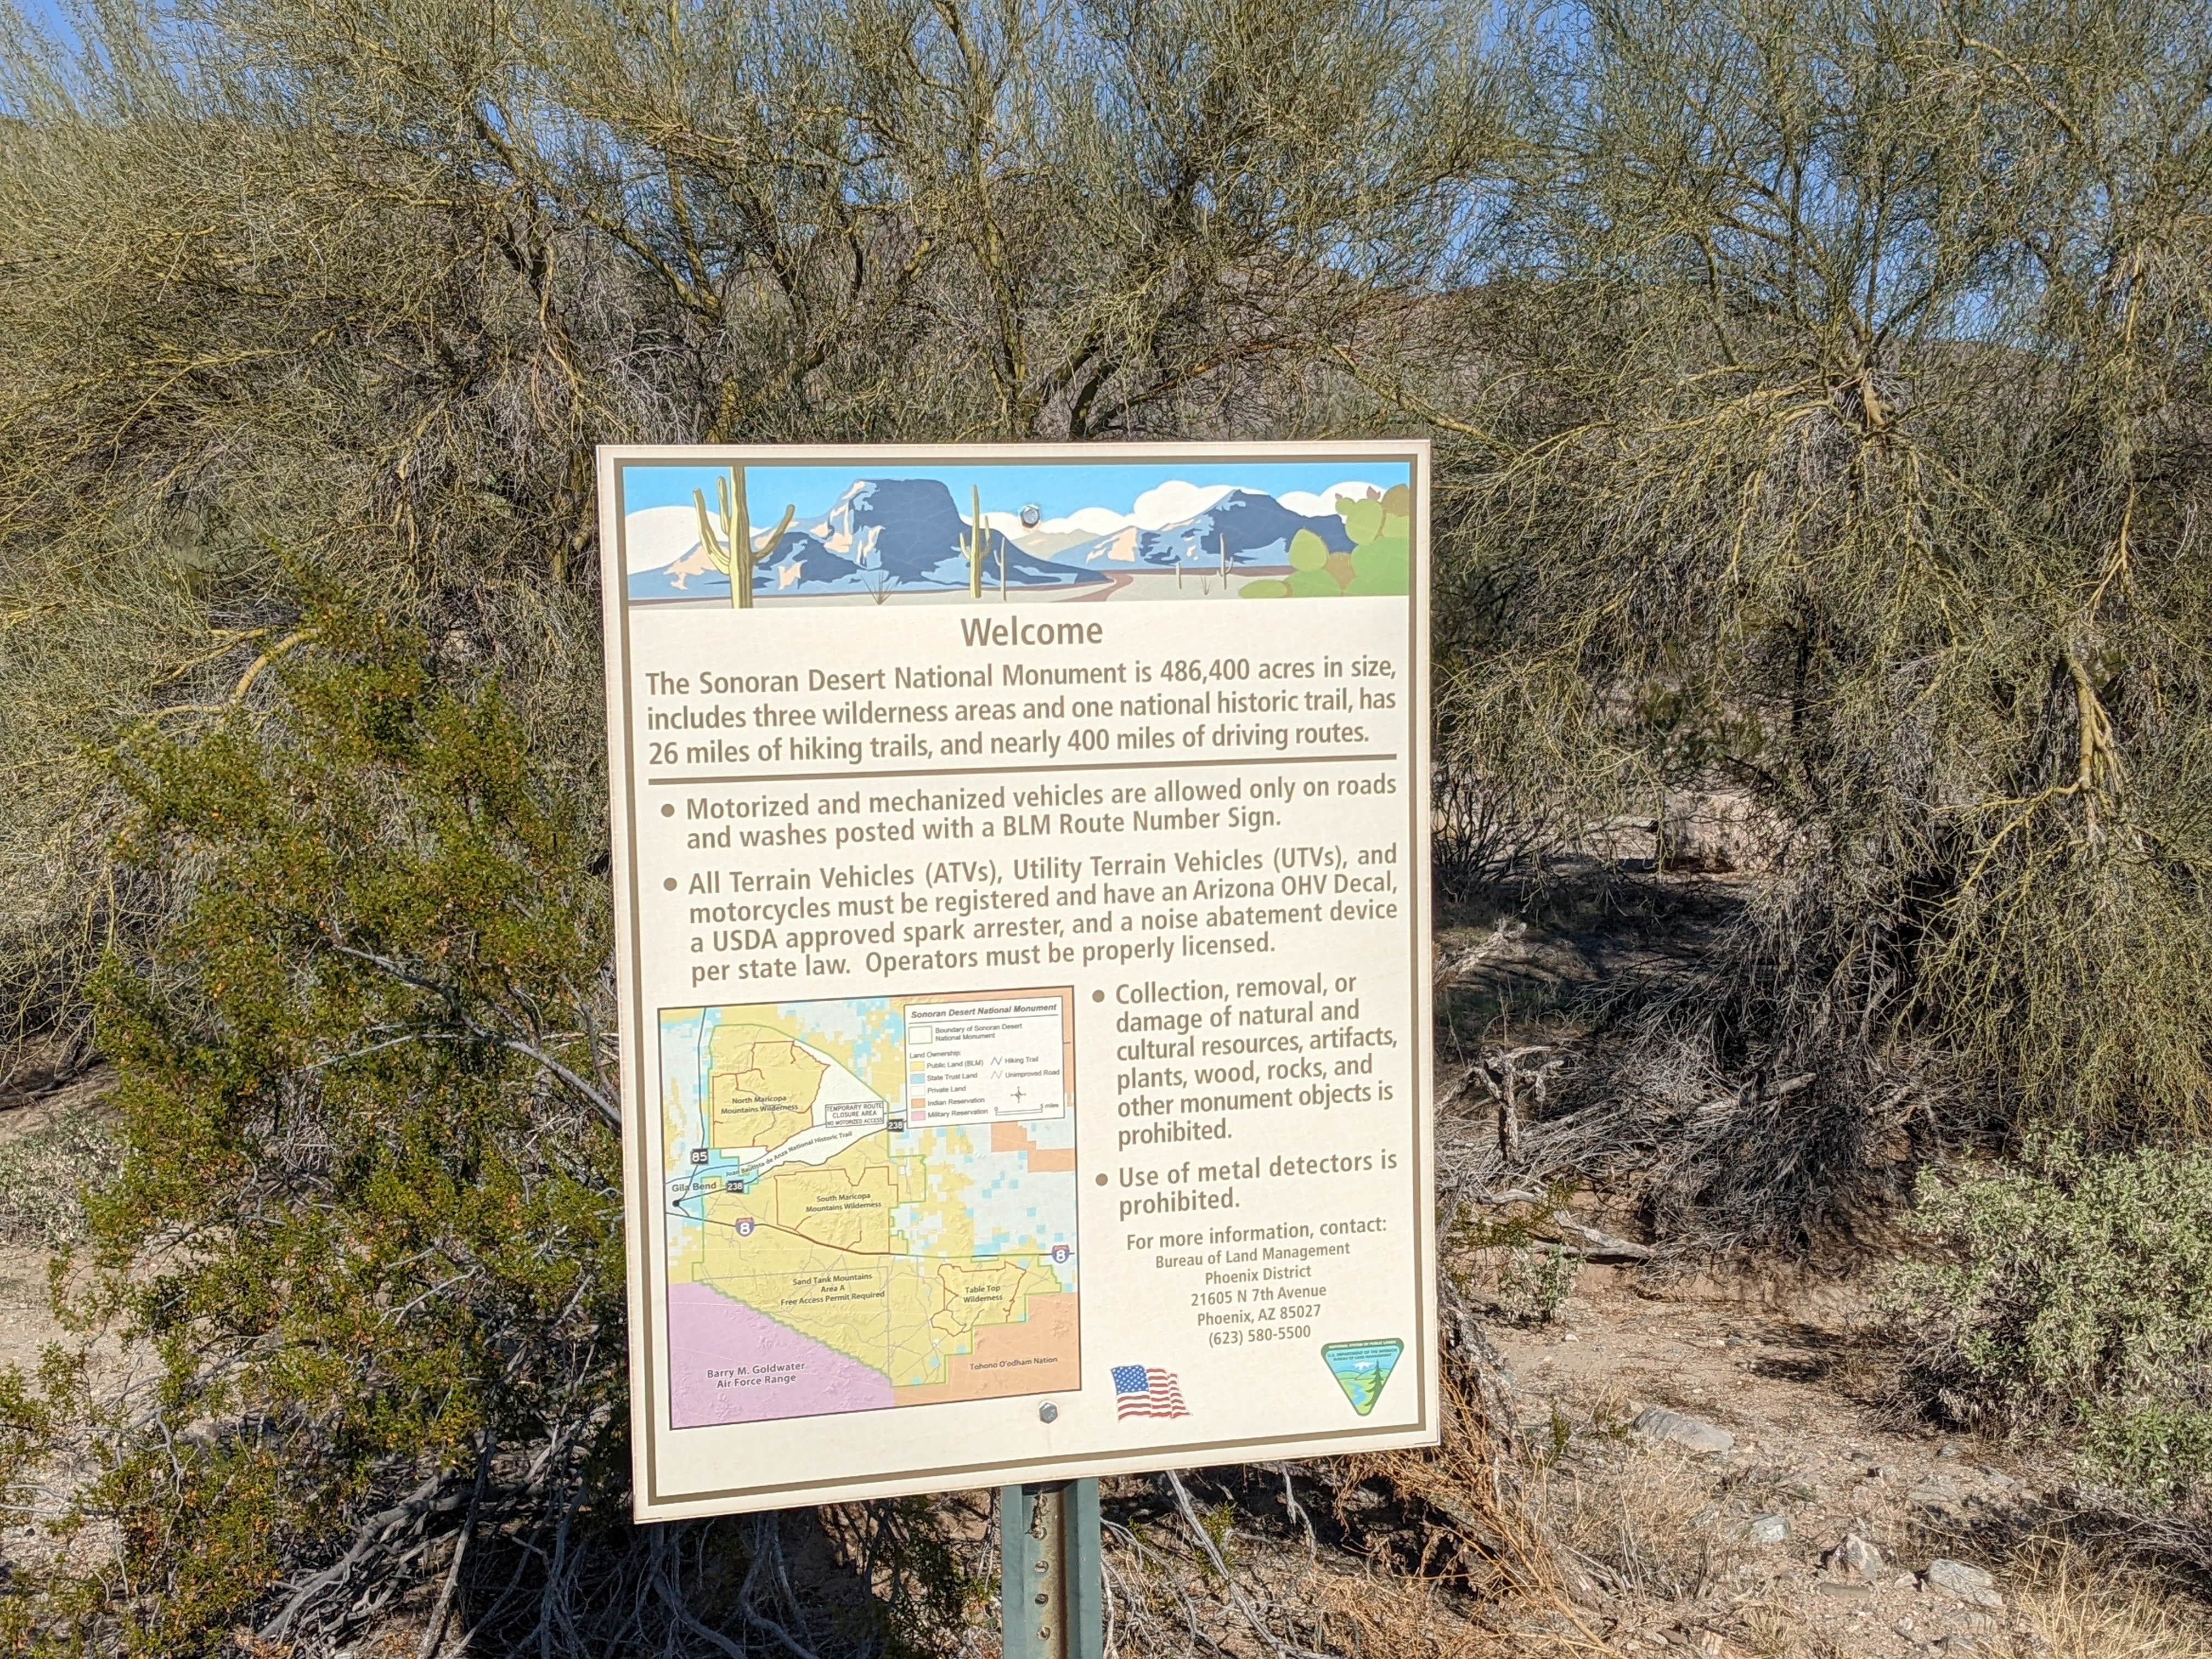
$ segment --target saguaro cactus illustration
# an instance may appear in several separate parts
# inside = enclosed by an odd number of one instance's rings
[[[754,601],[754,572],[774,552],[795,516],[795,504],[787,505],[781,520],[763,544],[754,543],[746,506],[744,468],[732,468],[729,476],[717,480],[719,513],[710,514],[702,489],[693,491],[703,550],[711,565],[729,575],[732,608],[752,608]]]
[[[960,538],[959,545],[969,567],[971,599],[981,599],[984,564],[988,552],[990,538],[980,504],[980,490],[978,487],[971,492],[971,514],[969,528]],[[1005,560],[1002,553],[1000,567],[1002,596],[1005,585]]]

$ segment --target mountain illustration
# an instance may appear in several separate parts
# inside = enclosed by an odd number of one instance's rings
[[[944,482],[925,478],[864,478],[854,481],[819,525],[788,529],[756,571],[755,591],[762,595],[890,592],[967,589],[969,568],[960,545],[969,526]],[[690,508],[662,507],[633,515],[626,533],[631,544],[630,592],[634,599],[727,597],[729,580],[706,558]],[[1080,565],[1036,556],[997,529],[988,529],[983,583],[988,592],[999,587],[1002,558],[1010,588],[1065,587],[1100,583],[1106,576]]]
[[[1193,517],[1155,529],[1130,523],[1092,539],[1070,544],[1060,538],[1048,556],[1057,562],[1103,569],[1216,565],[1224,551],[1233,567],[1280,566],[1287,562],[1290,543],[1301,530],[1311,531],[1333,552],[1349,552],[1352,544],[1337,514],[1310,515],[1297,513],[1267,494],[1232,489]]]

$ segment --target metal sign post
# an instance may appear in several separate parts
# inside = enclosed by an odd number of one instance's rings
[[[1103,1583],[1098,1482],[1087,1479],[1065,1482],[1001,1487],[1000,1516],[1001,1549],[1003,1652],[1006,1659],[1103,1659]]]

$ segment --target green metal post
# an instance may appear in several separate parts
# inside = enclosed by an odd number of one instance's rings
[[[1098,1486],[1095,1479],[1000,1488],[1003,1652],[1006,1659],[1103,1659],[1103,1587]]]

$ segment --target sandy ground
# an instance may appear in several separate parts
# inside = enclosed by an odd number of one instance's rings
[[[1613,1606],[1607,1638],[1625,1651],[1879,1656],[2048,1652],[2048,1573],[2015,1588],[2008,1568],[2050,1498],[2050,1473],[1975,1443],[1923,1431],[1883,1407],[1863,1292],[1830,1282],[1752,1278],[1693,1282],[1661,1295],[1639,1294],[1631,1276],[1589,1267],[1556,1323],[1494,1332],[1514,1376],[1517,1414],[1533,1445],[1572,1432],[1598,1454],[1567,1453],[1550,1486],[1554,1527],[1571,1542],[1644,1580]],[[1632,1426],[1644,1408],[1657,1406],[1727,1431],[1731,1449],[1702,1453],[1652,1437]],[[1926,1577],[1938,1559],[1989,1571],[1992,1582],[1976,1606]],[[1854,1572],[1834,1561],[1846,1535],[1873,1545],[1883,1565]]]
[[[47,1269],[50,1255],[46,1241],[0,1230],[0,1371],[10,1366],[33,1367],[45,1344],[63,1334],[50,1311]],[[105,1076],[29,1096],[12,1095],[0,1100],[0,1149],[49,1128],[61,1115],[96,1100],[107,1085]]]

